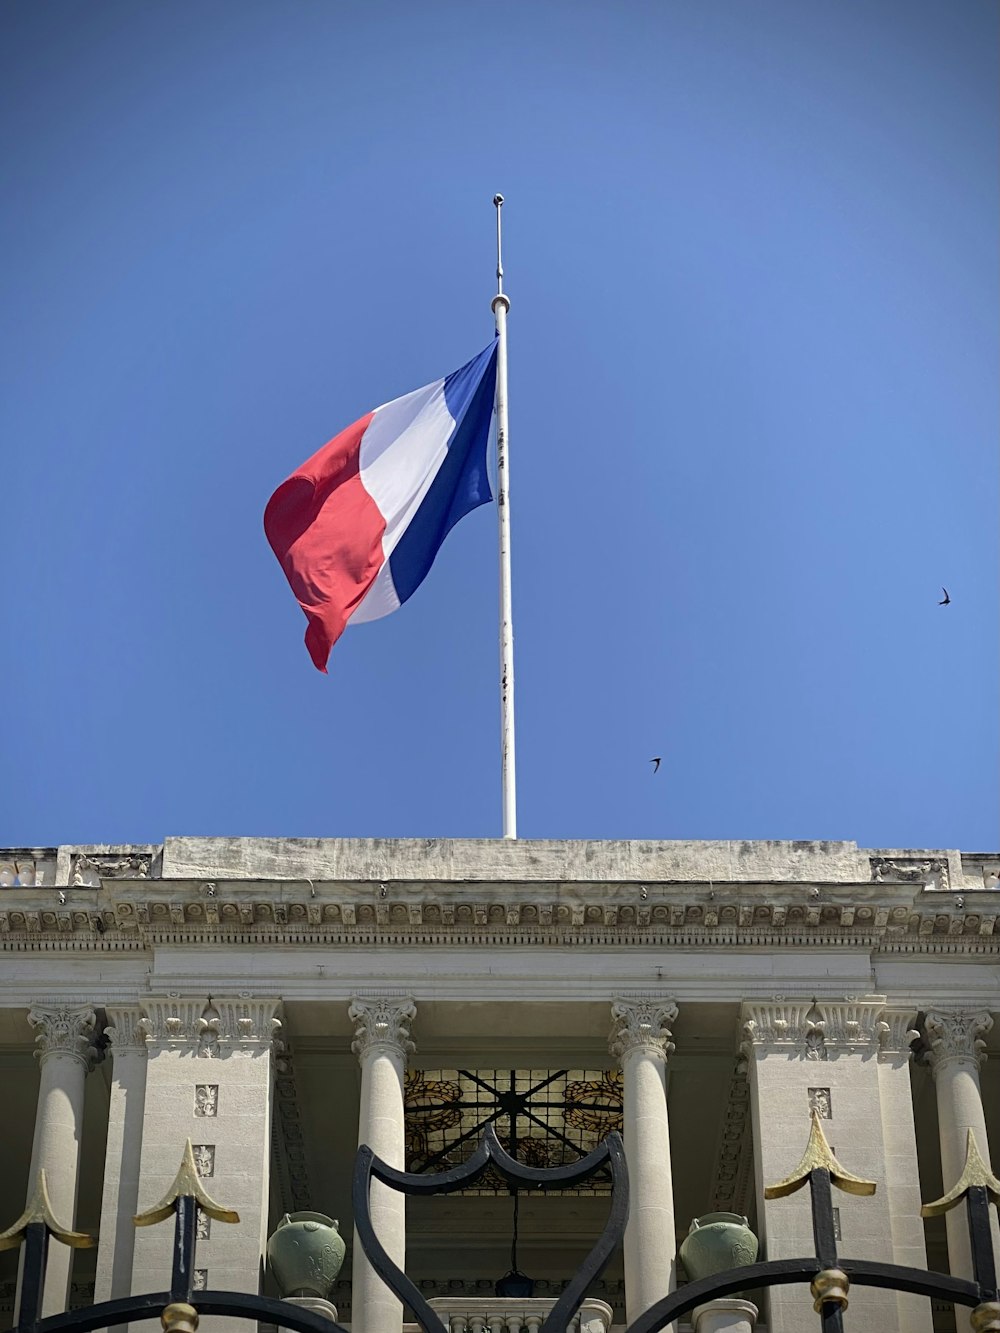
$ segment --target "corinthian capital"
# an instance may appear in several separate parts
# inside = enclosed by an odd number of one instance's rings
[[[622,999],[612,1002],[612,1028],[609,1040],[609,1052],[620,1061],[630,1051],[641,1050],[665,1060],[674,1047],[669,1025],[677,1019],[678,1009],[673,1001],[649,998]]]
[[[933,1072],[953,1060],[981,1064],[985,1061],[985,1043],[983,1037],[993,1026],[992,1017],[987,1010],[933,1009],[925,1013],[923,1026],[926,1039],[926,1055]]]
[[[28,1022],[36,1031],[36,1056],[43,1064],[51,1056],[69,1056],[78,1060],[89,1070],[92,1065],[95,1053],[93,1042],[97,1017],[93,1009],[85,1006],[72,1008],[68,1007],[39,1005],[32,1007],[27,1016]]]
[[[416,1014],[415,1004],[410,997],[377,996],[373,997],[356,997],[352,1000],[348,1014],[350,1021],[355,1024],[355,1037],[351,1050],[360,1058],[372,1051],[381,1050],[404,1059],[416,1048],[410,1039],[409,1026]]]
[[[146,1035],[141,1023],[142,1016],[139,1007],[135,1006],[107,1006],[106,1013],[108,1022],[105,1031],[113,1057],[128,1055],[146,1056]]]

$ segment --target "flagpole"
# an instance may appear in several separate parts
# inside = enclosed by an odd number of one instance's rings
[[[513,630],[511,594],[507,366],[506,318],[511,304],[503,291],[503,276],[501,238],[501,211],[504,200],[498,193],[493,200],[496,211],[497,241],[497,293],[490,305],[495,317],[498,342],[496,388],[497,466],[497,498],[499,526],[501,761],[503,832],[504,839],[516,839],[516,788],[515,765]]]

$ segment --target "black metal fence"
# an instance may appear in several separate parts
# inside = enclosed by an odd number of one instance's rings
[[[799,1283],[808,1284],[822,1333],[843,1333],[851,1285],[897,1290],[970,1308],[974,1333],[1000,1333],[1000,1303],[989,1213],[991,1202],[1000,1208],[1000,1183],[981,1159],[971,1130],[963,1176],[943,1198],[923,1207],[925,1217],[966,1204],[974,1277],[969,1280],[900,1265],[840,1257],[836,1248],[832,1188],[859,1195],[873,1194],[876,1185],[852,1175],[833,1156],[814,1112],[806,1152],[795,1173],[765,1191],[766,1198],[782,1198],[807,1185],[810,1189],[814,1253],[802,1258],[773,1260],[737,1267],[688,1284],[658,1302],[632,1323],[627,1333],[656,1333],[705,1302],[748,1289]],[[238,1222],[238,1215],[209,1199],[199,1178],[189,1143],[177,1179],[163,1202],[135,1218],[136,1225],[152,1225],[174,1216],[175,1237],[170,1289],[103,1302],[84,1309],[41,1317],[49,1241],[80,1247],[93,1245],[96,1238],[62,1228],[52,1214],[42,1172],[32,1199],[18,1222],[0,1236],[0,1249],[24,1245],[24,1265],[15,1333],[84,1333],[142,1319],[159,1318],[165,1333],[196,1333],[201,1316],[233,1316],[272,1323],[297,1333],[347,1333],[338,1323],[284,1301],[245,1293],[194,1289],[198,1210],[221,1222]],[[372,1178],[407,1195],[432,1195],[469,1187],[492,1165],[513,1188],[559,1190],[611,1170],[612,1190],[609,1216],[603,1232],[546,1317],[539,1333],[565,1333],[580,1305],[623,1239],[628,1217],[628,1174],[620,1135],[611,1133],[595,1151],[572,1166],[545,1169],[525,1167],[505,1153],[490,1125],[474,1155],[460,1167],[434,1175],[400,1172],[386,1165],[365,1146],[358,1150],[353,1183],[355,1224],[364,1253],[382,1280],[409,1309],[425,1333],[442,1333],[442,1320],[380,1244],[372,1223],[369,1194]]]

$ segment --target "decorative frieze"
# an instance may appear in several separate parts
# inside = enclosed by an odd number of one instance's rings
[[[416,1048],[410,1038],[409,1025],[416,1017],[416,1006],[410,997],[373,996],[369,997],[355,997],[349,1006],[348,1017],[355,1026],[355,1034],[351,1050],[360,1058],[380,1048],[404,1058]]]
[[[950,886],[948,861],[943,858],[927,858],[900,856],[891,858],[875,856],[869,858],[872,881],[877,883],[888,882],[902,882],[907,883],[920,882],[941,890],[947,890]]]
[[[647,997],[619,998],[612,1005],[612,1029],[609,1041],[609,1050],[612,1056],[620,1060],[629,1052],[640,1049],[665,1059],[674,1049],[669,1025],[677,1019],[678,1007],[673,1001]]]
[[[923,1019],[926,1058],[931,1067],[936,1069],[955,1061],[981,1066],[985,1060],[986,1045],[984,1037],[993,1027],[993,1019],[987,1010],[947,1009],[937,1008],[926,1012]]]
[[[89,1070],[95,1057],[94,1039],[96,1028],[96,1013],[90,1006],[70,1007],[37,1005],[32,1007],[27,1016],[28,1024],[36,1030],[36,1057],[43,1063],[52,1055],[74,1057]]]

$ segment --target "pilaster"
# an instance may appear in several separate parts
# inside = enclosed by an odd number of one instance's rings
[[[186,1139],[191,1139],[198,1168],[213,1196],[240,1214],[238,1226],[205,1225],[198,1242],[197,1261],[201,1284],[257,1294],[266,1240],[270,1171],[273,1044],[279,1026],[279,998],[244,995],[204,998],[172,996],[143,998],[138,1028],[144,1035],[148,1057],[139,1182],[139,1208],[147,1207],[165,1194],[177,1172]],[[164,1224],[136,1231],[132,1281],[135,1290],[146,1289],[155,1273],[169,1274],[172,1228]],[[242,1327],[241,1320],[215,1319],[219,1333],[234,1333]]]
[[[923,1223],[920,1216],[922,1200],[917,1159],[913,1103],[910,1074],[911,1045],[919,1034],[915,1031],[916,1011],[912,1008],[885,1007],[879,1016],[877,1068],[884,1154],[885,1195],[889,1210],[894,1262],[918,1268],[926,1268],[927,1262]],[[927,1301],[923,1298],[898,1291],[896,1300],[901,1329],[920,1328],[927,1315]]]
[[[139,1209],[138,1196],[147,1066],[146,1037],[140,1025],[142,1011],[136,1006],[108,1006],[105,1034],[109,1041],[107,1052],[112,1061],[107,1140],[94,1302],[124,1297],[131,1291],[135,1231],[132,1220]]]
[[[823,1121],[825,1134],[846,1168],[878,1183],[874,1197],[857,1198],[835,1191],[834,1200],[843,1254],[901,1263],[918,1262],[912,1256],[922,1249],[916,1181],[916,1153],[907,1064],[901,1048],[893,1053],[891,1043],[904,1041],[906,1016],[887,1009],[882,995],[834,1000],[776,999],[744,1004],[744,1050],[749,1059],[759,1228],[767,1259],[791,1258],[811,1251],[811,1220],[808,1190],[780,1200],[764,1201],[763,1187],[785,1177],[799,1162],[808,1138],[810,1112],[815,1108]],[[928,1303],[897,1302],[897,1293],[857,1288],[851,1292],[851,1312],[860,1326],[878,1328],[884,1333],[931,1333]],[[769,1333],[795,1333],[812,1317],[808,1295],[793,1286],[769,1291]],[[902,1219],[893,1233],[894,1200],[905,1196],[911,1200],[906,1218],[916,1218],[915,1228]]]

